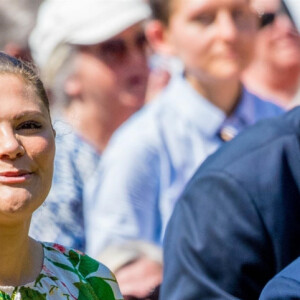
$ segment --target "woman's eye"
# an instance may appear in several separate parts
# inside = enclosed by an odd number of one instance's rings
[[[39,122],[33,121],[28,121],[24,122],[18,125],[16,129],[19,130],[34,130],[42,128],[42,126]]]

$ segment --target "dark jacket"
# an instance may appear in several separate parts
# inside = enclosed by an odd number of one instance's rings
[[[161,300],[222,299],[258,299],[260,293],[267,281],[300,255],[300,139],[300,107],[280,117],[263,121],[249,129],[227,144],[208,159],[198,170],[187,186],[176,207],[167,229],[164,247],[165,270],[161,294]]]

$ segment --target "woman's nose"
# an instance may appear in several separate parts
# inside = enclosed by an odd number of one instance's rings
[[[18,157],[21,157],[25,152],[25,150],[21,142],[16,135],[13,129],[9,126],[5,125],[1,125],[0,128],[0,159],[14,159]]]

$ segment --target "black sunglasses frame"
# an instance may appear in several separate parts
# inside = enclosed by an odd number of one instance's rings
[[[260,14],[259,19],[260,17],[260,28],[264,28],[264,27],[269,25],[273,23],[274,22],[276,17],[276,13],[272,12],[268,12]]]

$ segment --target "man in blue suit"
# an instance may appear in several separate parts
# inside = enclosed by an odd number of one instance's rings
[[[210,157],[198,170],[187,186],[176,207],[167,229],[164,246],[164,256],[165,262],[164,279],[161,291],[161,299],[176,300],[223,299],[258,299],[263,288],[268,281],[300,255],[300,106],[278,118],[263,121],[245,132]],[[273,279],[260,298],[266,300],[300,299],[300,260],[299,259]],[[300,0],[285,0],[288,7],[295,5],[290,11],[294,18],[300,11]],[[300,29],[300,16],[295,23]]]
[[[165,263],[164,280],[161,293],[161,299],[179,300],[218,299],[258,299],[260,293],[267,281],[300,255],[300,108],[297,108],[283,116],[261,122],[223,147],[200,167],[188,185],[177,205],[166,232],[165,245]]]

